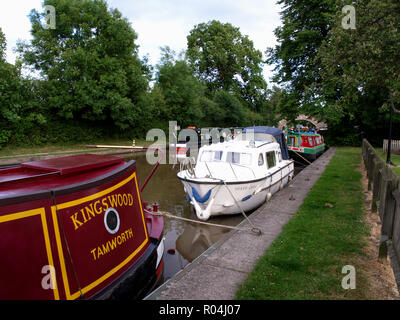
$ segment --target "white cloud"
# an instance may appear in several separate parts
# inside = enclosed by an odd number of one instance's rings
[[[4,0],[0,12],[0,27],[5,35],[7,40],[7,60],[11,63],[15,63],[16,54],[12,52],[16,46],[17,40],[26,40],[31,39],[30,31],[31,27],[30,21],[28,15],[32,9],[41,10],[41,0],[20,0],[16,1],[7,1],[7,5],[4,5]]]

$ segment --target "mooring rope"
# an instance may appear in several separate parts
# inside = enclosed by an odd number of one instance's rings
[[[206,225],[217,227],[230,229],[234,230],[243,231],[249,232],[249,231],[258,235],[261,235],[261,230],[257,228],[253,227],[252,229],[242,228],[234,226],[224,225],[207,222],[181,217],[173,215],[167,212],[162,211],[159,211],[155,212],[148,212],[151,214],[157,216],[163,216],[163,217],[175,219],[180,220],[187,222]]]
[[[297,152],[293,150],[290,151],[292,151],[304,160],[309,164],[311,165],[312,163],[302,156]]]
[[[244,211],[235,197],[227,185],[225,181],[226,180],[222,180],[226,188],[235,202],[237,206],[238,206],[241,211],[242,214],[246,219],[252,227],[252,232],[259,234],[261,234],[261,230],[254,225],[252,221],[248,218]]]

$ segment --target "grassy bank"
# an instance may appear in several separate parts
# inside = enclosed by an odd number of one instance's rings
[[[367,282],[362,269],[357,263],[359,257],[364,254],[362,250],[367,232],[367,228],[364,222],[363,206],[364,198],[361,183],[361,173],[357,170],[361,162],[361,148],[340,148],[295,215],[288,224],[284,227],[283,231],[259,261],[252,272],[237,293],[237,299],[361,299],[365,298]],[[344,265],[353,265],[356,270],[356,290],[344,290],[341,285],[342,279],[345,275],[341,273]]]
[[[1,149],[0,150],[0,159],[3,158],[17,157],[22,156],[38,154],[53,154],[73,152],[73,153],[80,152],[90,152],[95,151],[95,149],[86,147],[87,144],[79,143],[64,143],[62,144],[51,144],[36,146],[7,146]],[[90,144],[95,144],[122,146],[128,146],[132,145],[132,140],[116,139],[105,139],[91,142]],[[135,140],[136,146],[147,146],[155,143],[151,141],[139,140],[139,139]]]
[[[391,153],[391,160],[394,165],[396,166],[391,169],[396,173],[396,174],[400,176],[400,155]],[[381,149],[376,148],[375,150],[386,163],[387,157],[387,156],[386,152]]]

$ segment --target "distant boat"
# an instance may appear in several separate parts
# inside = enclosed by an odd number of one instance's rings
[[[0,272],[0,299],[37,300],[67,299],[135,299],[143,297],[151,290],[162,277],[163,265],[163,218],[153,216],[142,201],[137,176],[135,161],[126,162],[119,157],[90,154],[82,154],[24,163],[14,167],[0,170],[0,253],[1,257]]]
[[[305,159],[309,161],[315,160],[319,155],[323,153],[325,149],[325,145],[324,141],[323,136],[319,134],[312,131],[308,131],[306,132],[302,131],[298,132],[299,131],[288,130],[287,135],[287,147],[291,158],[296,159],[301,161]]]
[[[259,206],[287,184],[293,176],[294,170],[293,160],[289,160],[288,152],[282,131],[276,128],[262,126],[246,128],[232,140],[201,147],[199,153],[195,167],[182,170],[177,174],[183,185],[189,201],[194,207],[197,217],[202,220],[206,220],[213,216],[239,213],[243,211],[249,211]]]

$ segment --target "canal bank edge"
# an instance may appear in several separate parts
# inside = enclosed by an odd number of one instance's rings
[[[145,298],[147,300],[229,300],[234,299],[237,289],[246,279],[258,260],[281,232],[283,227],[296,212],[315,183],[323,172],[337,150],[336,148],[330,148],[314,162],[299,173],[288,186],[273,196],[271,200],[255,211],[250,217],[253,222],[263,233],[259,236],[249,232],[237,231],[232,231],[228,233],[191,263]],[[249,223],[244,219],[237,227],[244,228],[250,228]]]
[[[97,150],[84,150],[66,151],[54,153],[44,154],[33,154],[22,156],[9,157],[5,158],[0,158],[0,166],[9,166],[18,165],[21,163],[56,158],[62,156],[85,153],[94,153],[102,155],[117,155],[132,154],[145,153],[147,150],[132,150],[128,151],[125,149],[117,149],[105,151],[101,151]]]

